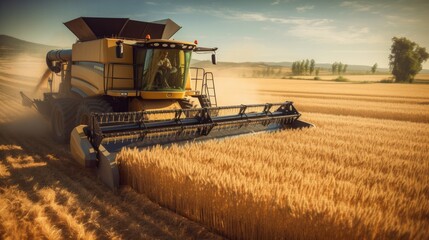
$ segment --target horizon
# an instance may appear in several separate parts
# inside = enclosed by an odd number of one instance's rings
[[[197,40],[201,46],[212,47],[219,47],[217,54],[218,60],[224,62],[292,62],[304,59],[313,59],[319,64],[338,62],[350,65],[372,66],[376,62],[380,68],[388,68],[391,40],[394,36],[407,38],[423,47],[429,48],[429,37],[426,33],[425,23],[429,20],[425,10],[429,7],[428,2],[418,0],[406,1],[326,1],[322,2],[314,1],[277,0],[260,2],[239,0],[233,2],[223,1],[160,1],[156,2],[146,1],[129,1],[117,2],[109,0],[101,5],[97,2],[88,3],[80,0],[72,3],[44,0],[36,2],[18,0],[13,2],[2,2],[0,10],[0,33],[27,41],[46,45],[70,48],[77,38],[62,23],[81,16],[96,17],[122,17],[142,21],[153,21],[170,18],[183,28],[172,38],[187,41]],[[208,56],[194,58],[198,60],[209,60]],[[424,62],[423,69],[429,69],[429,62]]]
[[[280,61],[276,62],[262,61],[235,61],[237,62],[231,61],[218,61],[218,63],[225,64],[258,64],[258,63],[267,65],[268,66],[282,66],[282,64],[291,64],[296,61]],[[53,49],[57,49],[62,47],[58,46],[55,46],[37,43],[22,39],[20,39],[16,37],[3,34],[0,34],[0,38],[2,36],[10,37],[20,41],[26,42],[30,44],[36,44],[42,47],[50,47]],[[353,64],[349,65],[347,64],[349,68],[349,69],[353,71],[351,68],[354,68],[359,67],[357,68],[365,67],[369,68],[373,67],[371,65]],[[196,61],[196,63],[200,62],[204,62],[211,63],[211,60],[207,59],[198,59],[193,57],[191,61]],[[316,61],[315,66],[326,65],[332,65],[333,63],[324,62],[318,63]],[[389,67],[377,67],[378,70],[382,70],[381,73],[385,71],[390,71]],[[428,73],[429,69],[423,68],[422,69],[420,73]],[[363,71],[362,69],[358,70],[354,69],[354,71]],[[299,62],[303,60],[308,60],[306,59],[302,59],[297,62]],[[329,68],[329,66],[322,66],[325,67]],[[66,49],[69,47],[63,47]],[[312,59],[307,59],[310,60]]]

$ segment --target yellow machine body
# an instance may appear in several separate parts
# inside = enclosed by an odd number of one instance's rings
[[[138,41],[125,40],[110,38],[103,38],[90,41],[74,43],[72,47],[72,55],[71,82],[72,90],[85,97],[105,95],[115,97],[139,97],[142,99],[154,100],[169,99],[182,99],[193,93],[190,82],[190,75],[182,71],[189,71],[189,67],[185,68],[184,64],[190,64],[186,61],[184,51],[169,48],[170,45],[175,45],[196,46],[193,43],[159,39],[144,41],[146,45],[153,43],[163,45],[167,45],[166,51],[177,51],[178,68],[185,81],[182,88],[169,91],[165,90],[150,91],[143,89],[139,89],[135,85],[135,58],[133,49]],[[116,55],[118,41],[122,41],[123,51],[121,58]],[[146,79],[154,79],[156,71],[151,71],[152,76],[150,76]],[[158,55],[152,57],[159,60],[161,51],[157,52],[153,52]],[[153,68],[157,66],[150,66]]]

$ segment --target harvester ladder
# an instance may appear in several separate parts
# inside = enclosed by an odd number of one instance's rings
[[[205,86],[205,90],[204,94],[208,96],[207,97],[209,100],[212,108],[213,107],[217,107],[217,101],[215,85],[213,73],[211,72],[207,72],[204,74],[204,78],[203,82]]]
[[[217,100],[214,80],[214,76],[212,72],[206,72],[204,68],[191,67],[193,68],[190,68],[194,71],[195,75],[192,75],[191,80],[194,81],[194,88],[197,92],[198,97],[200,101],[204,103],[207,107],[216,107],[217,105]],[[199,91],[196,89],[200,89]]]

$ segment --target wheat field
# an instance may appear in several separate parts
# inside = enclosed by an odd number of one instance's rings
[[[286,131],[190,144],[184,146],[158,147],[143,150],[125,149],[118,156],[123,184],[131,185],[136,191],[143,193],[156,202],[193,220],[200,222],[216,232],[233,239],[429,239],[429,155],[427,151],[429,144],[428,97],[429,89],[427,85],[373,84],[360,85],[336,83],[336,88],[320,87],[320,83],[292,81],[290,85],[302,83],[288,99],[293,101],[304,110],[303,120],[316,124],[316,128]],[[271,85],[265,84],[265,95],[257,97],[269,101],[287,97],[289,93],[286,86],[275,87],[279,80],[273,80]],[[246,94],[252,95],[257,89],[249,87]],[[232,99],[221,99],[226,102]]]
[[[43,59],[37,61],[23,57],[23,61],[0,60],[0,239],[220,239],[224,237],[234,239],[268,239],[277,238],[300,239],[428,239],[428,230],[428,145],[429,84],[364,84],[276,79],[218,78],[216,82],[220,105],[273,102],[292,100],[303,115],[302,119],[316,124],[317,128],[288,131],[171,147],[140,150],[124,150],[119,157],[123,181],[133,187],[122,186],[116,195],[98,180],[93,170],[82,168],[73,162],[67,145],[61,145],[51,140],[48,124],[37,113],[21,106],[19,91],[31,93],[45,67]]]

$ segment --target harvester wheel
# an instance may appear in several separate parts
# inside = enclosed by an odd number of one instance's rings
[[[53,135],[55,140],[62,143],[67,143],[70,139],[70,134],[73,128],[75,127],[76,109],[78,102],[76,99],[68,98],[60,99],[55,100],[52,106],[51,117],[51,126]]]
[[[98,113],[113,112],[113,110],[110,103],[105,100],[101,98],[98,98],[94,99],[86,99],[82,101],[77,110],[76,119],[76,125],[82,125],[80,124],[89,125],[90,121],[91,113]]]

